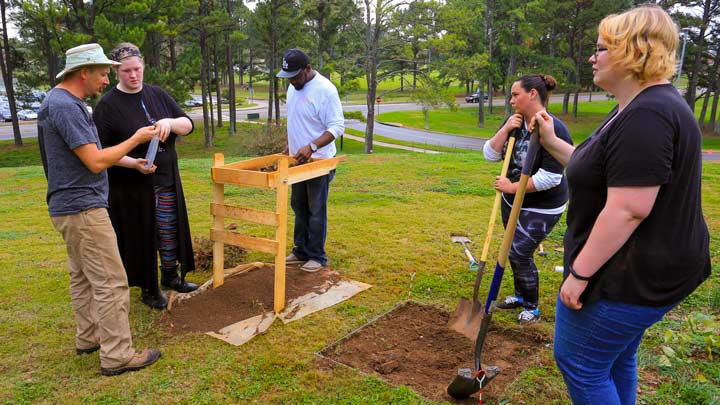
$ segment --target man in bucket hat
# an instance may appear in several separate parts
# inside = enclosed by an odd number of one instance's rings
[[[335,157],[336,152],[335,139],[344,133],[344,116],[337,90],[333,83],[313,69],[308,56],[299,49],[290,49],[283,55],[282,70],[277,73],[277,77],[287,78],[291,84],[287,92],[287,107],[288,153],[296,158],[299,163],[304,163],[311,158],[320,159]],[[324,248],[327,230],[327,208],[329,185],[336,171],[332,170],[329,174],[292,185],[291,205],[295,214],[294,241],[293,252],[287,257],[286,262],[304,262],[301,269],[307,272],[316,272],[326,265],[328,259]]]
[[[129,292],[128,283],[120,257],[114,231],[107,212],[108,180],[105,169],[115,163],[137,145],[149,141],[157,130],[152,126],[140,128],[131,138],[119,145],[102,149],[94,123],[85,107],[84,98],[99,96],[108,81],[109,67],[118,63],[108,60],[99,44],[85,44],[66,51],[66,66],[56,77],[62,81],[49,92],[38,113],[38,136],[43,166],[48,183],[47,202],[51,221],[66,243],[72,307],[77,325],[75,342],[77,355],[100,351],[101,374],[110,376],[147,367],[160,358],[160,352],[154,348],[137,351],[133,348],[128,318],[129,306]]]

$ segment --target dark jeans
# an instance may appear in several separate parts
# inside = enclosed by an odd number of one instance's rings
[[[658,321],[677,304],[661,307],[640,306],[602,299],[585,305],[579,310],[573,310],[564,305],[557,296],[554,347],[554,355],[557,365],[561,372],[574,405],[635,405],[637,386],[637,350],[646,329]]]
[[[538,271],[533,258],[534,252],[560,219],[563,214],[544,214],[530,211],[522,210],[519,215],[516,229],[509,253],[509,260],[513,273],[514,280],[515,296],[522,298],[524,309],[533,310],[537,308],[539,297],[539,288]],[[503,202],[501,211],[503,222],[506,228],[511,209],[509,205]]]
[[[336,170],[332,170],[329,174],[292,185],[291,206],[295,215],[294,240],[294,247],[292,253],[301,260],[315,260],[323,265],[327,265],[327,258],[324,247],[326,239],[327,227],[327,208],[329,185],[334,176]]]

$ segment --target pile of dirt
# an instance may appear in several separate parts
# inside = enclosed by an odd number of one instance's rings
[[[445,391],[461,367],[473,367],[473,342],[457,332],[449,330],[446,325],[450,315],[441,309],[410,302],[399,307],[348,337],[322,350],[321,355],[369,374],[378,375],[393,385],[407,385],[430,400],[455,402]],[[546,348],[550,340],[536,333],[524,334],[519,330],[490,328],[483,350],[483,362],[501,367],[501,372],[485,389],[483,399],[497,399],[507,384],[514,380],[519,373],[535,361]]]
[[[226,326],[272,310],[274,302],[274,267],[267,266],[225,278],[224,284],[216,289],[211,288],[195,296],[173,305],[172,310],[163,312],[161,323],[165,325],[172,334],[217,331]],[[286,270],[286,302],[311,292],[320,292],[342,280],[339,273],[327,268],[315,273],[307,273],[294,266],[287,265]]]
[[[196,270],[203,271],[211,271],[213,266],[213,250],[214,242],[207,238],[201,237],[197,237],[193,239],[194,261],[196,266]],[[241,247],[225,244],[224,247],[224,268],[232,268],[235,264],[244,262],[248,255],[247,250]],[[229,224],[225,229],[232,230],[236,228],[236,224]]]

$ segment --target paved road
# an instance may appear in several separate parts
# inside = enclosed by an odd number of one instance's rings
[[[424,147],[429,145],[463,149],[482,150],[485,140],[478,138],[467,137],[438,133],[406,128],[397,127],[376,122],[374,128],[374,133],[381,136],[406,141],[411,142],[418,147]],[[365,132],[367,124],[354,120],[346,122],[346,127]]]
[[[376,122],[374,132],[379,136],[411,142],[421,148],[427,145],[435,145],[453,148],[458,148],[476,150],[481,150],[485,140],[477,138],[459,136],[386,125]],[[267,118],[267,103],[262,100],[255,100],[258,106],[243,109],[238,111],[238,120],[246,119],[248,113],[259,113],[262,121]],[[395,111],[414,110],[421,109],[419,105],[412,103],[399,103],[395,104],[381,104],[380,113]],[[33,121],[20,124],[23,138],[37,137],[37,126]],[[0,126],[0,140],[13,140],[12,127],[8,125]],[[703,153],[703,161],[720,161],[720,151]],[[367,109],[366,105],[344,105],[344,111],[359,111],[366,115]],[[354,120],[348,120],[346,126],[361,131],[365,131],[365,124]],[[202,120],[202,113],[198,108],[188,114],[198,125]],[[495,99],[493,105],[502,108],[504,99]],[[551,102],[562,102],[562,96],[551,96]],[[281,104],[280,112],[282,117],[286,116],[285,104]],[[597,100],[604,100],[604,96],[596,93],[592,97]],[[461,103],[461,107],[477,106],[477,104]],[[580,97],[580,101],[587,101],[588,95],[584,94]]]

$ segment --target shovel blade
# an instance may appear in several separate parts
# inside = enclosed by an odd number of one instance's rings
[[[453,399],[464,399],[479,391],[480,387],[480,383],[475,377],[471,369],[469,368],[458,369],[458,374],[447,388],[447,392]]]
[[[456,376],[449,386],[447,388],[447,392],[453,399],[466,399],[480,390],[481,386],[480,380],[476,376],[472,369],[468,368],[459,368]],[[482,387],[484,387],[500,373],[500,368],[496,366],[489,366],[485,368],[485,378],[482,379]]]
[[[477,338],[477,334],[483,317],[482,310],[482,304],[479,302],[461,298],[455,311],[448,322],[448,328],[461,334],[473,341]]]

